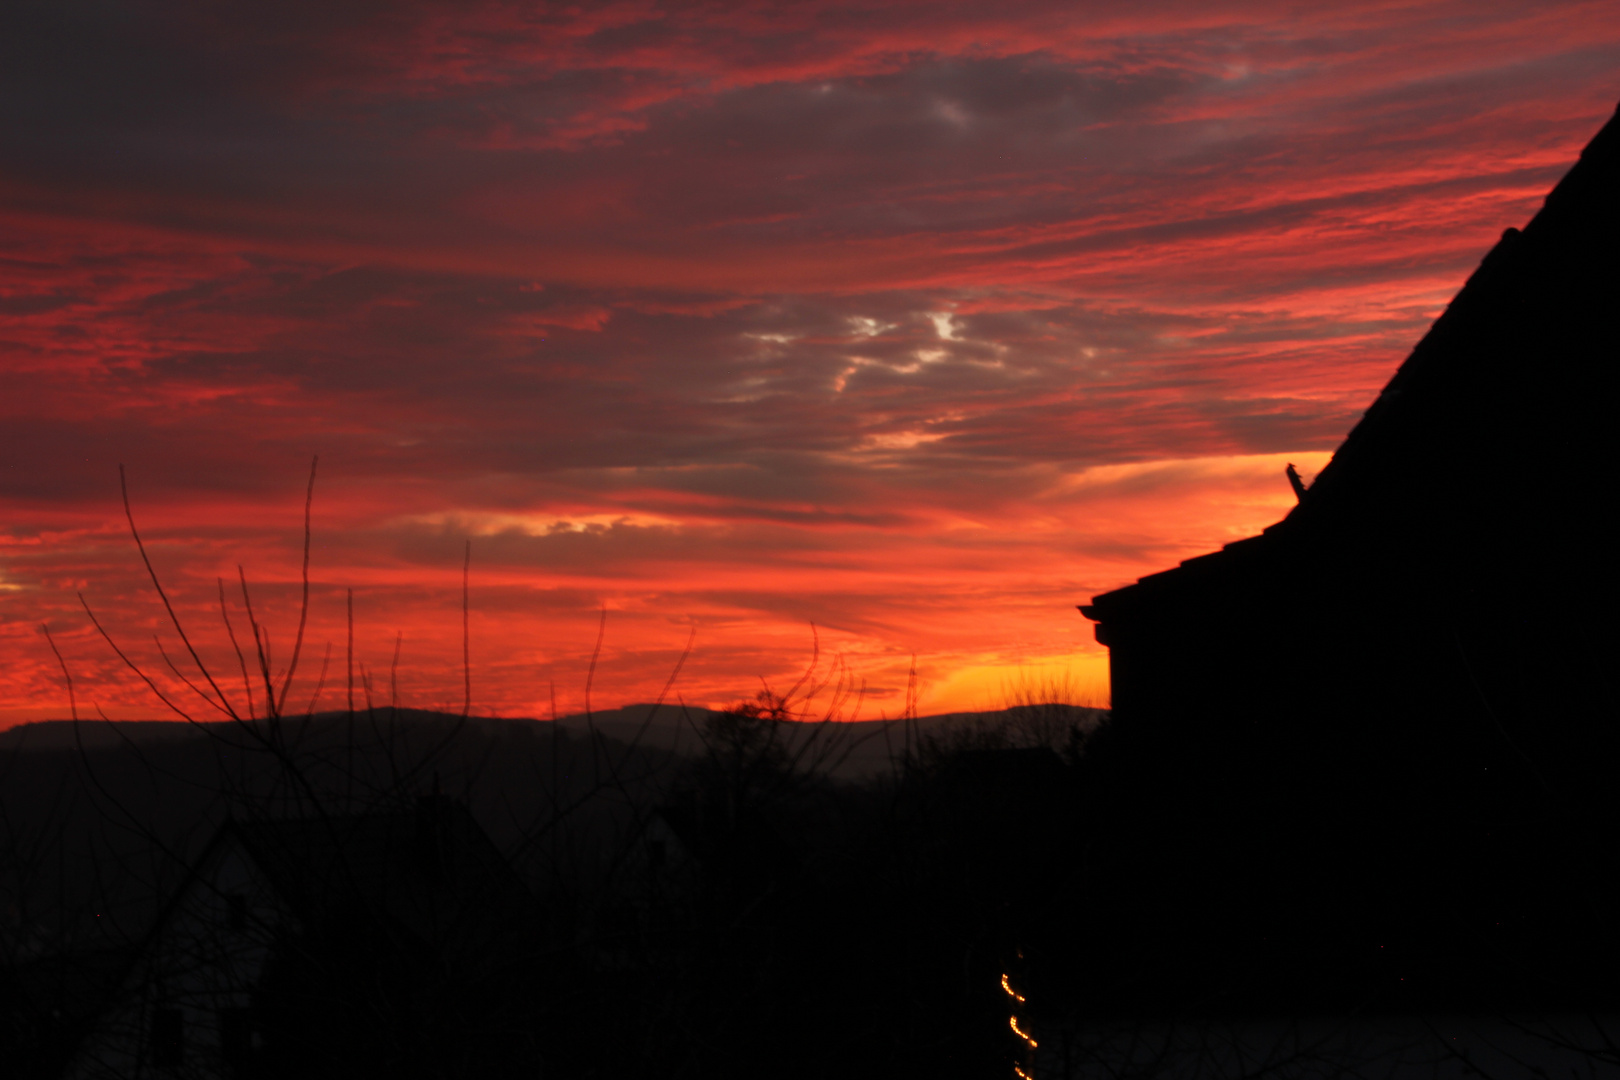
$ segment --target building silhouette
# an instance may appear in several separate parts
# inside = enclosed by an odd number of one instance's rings
[[[1512,744],[1511,755],[1576,768],[1570,757],[1616,718],[1612,452],[1620,342],[1620,127],[1611,119],[1524,230],[1508,229],[1283,521],[1254,536],[1094,599],[1081,608],[1110,652],[1114,712],[1121,719],[1170,728],[1233,716],[1306,722],[1361,721],[1376,713],[1425,723],[1458,722]]]
[[[1144,906],[1179,890],[1185,910],[1201,913],[1166,936],[1165,958],[1192,941],[1229,940],[1221,986],[1254,957],[1272,957],[1253,983],[1273,986],[1289,964],[1322,983],[1354,968],[1357,987],[1428,985],[1446,1003],[1477,993],[1587,1002],[1617,950],[1612,913],[1620,885],[1605,853],[1620,839],[1620,787],[1613,778],[1619,747],[1612,458],[1620,338],[1620,121],[1610,119],[1523,230],[1508,228],[1308,488],[1291,474],[1298,505],[1263,532],[1096,598],[1080,608],[1111,653],[1114,743],[1098,751],[1115,772],[1155,776],[1150,796],[1123,795],[1114,834],[1157,851],[1164,867],[1139,873]],[[1120,900],[1121,920],[1147,920]],[[1115,871],[1137,873],[1125,854]]]
[[[72,1078],[451,1075],[469,1071],[498,1076],[513,1062],[537,1059],[530,1042],[541,1035],[542,984],[559,966],[549,952],[543,910],[463,805],[441,795],[429,795],[405,811],[226,822],[132,960],[63,1075]]]

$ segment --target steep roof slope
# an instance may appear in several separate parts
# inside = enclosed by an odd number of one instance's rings
[[[1606,468],[1618,361],[1615,312],[1620,306],[1620,119],[1609,120],[1523,231],[1509,229],[1374,401],[1296,508],[1264,533],[1096,598],[1081,611],[1100,622],[1098,639],[1109,644],[1113,622],[1134,620],[1160,599],[1251,562],[1281,557],[1286,549],[1360,548],[1364,554],[1423,548],[1423,558],[1465,563],[1472,569],[1503,554],[1544,580],[1560,581],[1608,563],[1598,544],[1605,494],[1613,488]]]

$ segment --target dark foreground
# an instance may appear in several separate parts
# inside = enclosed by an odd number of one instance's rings
[[[1614,1067],[1615,941],[1614,820],[1571,816],[1558,800],[1411,770],[1444,747],[1390,748],[1322,732],[1309,744],[1227,727],[1165,747],[1150,732],[1103,724],[1089,711],[1046,706],[930,733],[900,722],[886,730],[888,770],[851,780],[849,731],[796,724],[768,702],[687,720],[695,742],[681,750],[577,727],[387,711],[149,739],[4,751],[5,1059],[15,1076],[1016,1076],[1428,1076],[1527,1075],[1527,1063],[1585,1077]]]

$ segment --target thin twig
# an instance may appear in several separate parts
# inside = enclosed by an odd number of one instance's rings
[[[591,700],[591,693],[596,669],[605,632],[607,610],[605,606],[601,610],[598,633],[588,670],[584,693],[587,734],[592,756],[593,782],[600,784],[600,766],[598,758],[598,739],[595,731]]]
[[[819,632],[813,620],[810,624],[813,638],[813,650],[811,662],[799,679],[782,698],[781,702],[785,706],[797,693],[812,676],[819,664]]]
[[[598,633],[589,665],[585,687],[585,711],[588,724],[592,716],[591,699],[591,693],[596,669],[605,633],[605,624],[607,616],[607,610],[604,606],[600,614]]]
[[[464,719],[470,714],[471,696],[470,667],[470,633],[469,614],[470,610],[469,591],[470,557],[471,545],[470,539],[466,541],[464,558],[462,599],[463,603],[463,650],[464,672],[464,706],[462,714]]]
[[[130,503],[124,466],[120,464],[119,469],[121,493],[123,505],[131,532],[151,580],[179,636],[205,679],[224,704],[226,711],[234,717],[227,699],[200,658],[184,629],[151,563],[134,521]]]
[[[331,643],[327,642],[321,669],[316,688],[305,711],[306,716],[313,716],[315,704],[323,690],[331,653]]]
[[[177,679],[206,703],[219,712],[234,719],[231,712],[206,694],[194,683],[180,671],[161,644],[159,637],[154,632],[153,637],[154,644],[157,648],[161,657]]]
[[[244,656],[228,615],[222,578],[216,578],[219,597],[220,611],[234,650],[238,659],[246,695],[250,722],[256,719],[251,683]]]
[[[658,710],[662,706],[680,673],[685,663],[692,653],[695,642],[696,630],[695,626],[690,629],[688,640],[672,672],[630,743],[631,748],[637,746],[650,725]]]
[[[77,596],[91,621],[103,638],[126,665],[143,680],[165,706],[186,721],[196,723],[192,717],[169,699],[141,669],[131,661],[101,625],[81,593]]]
[[[347,701],[348,710],[352,717],[354,710],[354,645],[353,622],[353,591],[351,587],[347,591]]]
[[[239,563],[238,568],[240,585],[246,611],[254,638],[259,665],[267,696],[267,713],[269,719],[274,719],[280,715],[270,670],[269,643],[267,629],[261,636],[261,629],[254,614],[243,567]]]
[[[298,663],[305,631],[309,606],[309,570],[311,543],[311,517],[313,493],[318,463],[318,454],[312,460],[306,495],[304,522],[304,542],[301,577],[302,583],[302,596],[300,618],[293,651],[288,668],[276,705],[276,711],[278,715],[284,712],[285,701]]]
[[[46,624],[42,623],[41,629],[63,672],[70,702],[70,712],[73,720],[76,725],[79,718],[77,713],[75,691],[72,677],[62,655],[56,645]]]
[[[390,708],[397,712],[398,705],[397,682],[397,670],[402,644],[402,631],[396,631],[396,646],[393,652],[390,668]]]

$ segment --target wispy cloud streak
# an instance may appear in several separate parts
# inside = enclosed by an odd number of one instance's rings
[[[48,620],[89,694],[118,709],[146,711],[71,613],[79,589],[135,640],[157,625],[117,526],[116,466],[127,462],[159,562],[199,612],[217,575],[241,563],[264,578],[271,609],[292,594],[300,465],[318,451],[315,641],[348,586],[379,643],[404,630],[415,701],[455,697],[459,545],[474,538],[474,639],[491,708],[533,712],[551,678],[566,693],[603,605],[611,610],[606,685],[632,700],[657,689],[695,622],[700,649],[682,677],[688,699],[721,702],[796,664],[814,622],[871,677],[875,708],[894,709],[915,651],[943,706],[964,704],[1021,662],[1098,671],[1101,654],[1069,604],[1274,521],[1290,500],[1281,462],[1318,466],[1503,227],[1522,224],[1620,96],[1620,12],[1605,3],[1463,4],[1448,0],[1307,13],[1275,3],[1048,4],[537,5],[308,3],[269,5],[13,3],[0,18],[0,621],[11,655],[0,719],[61,711],[53,658],[30,635]]]

